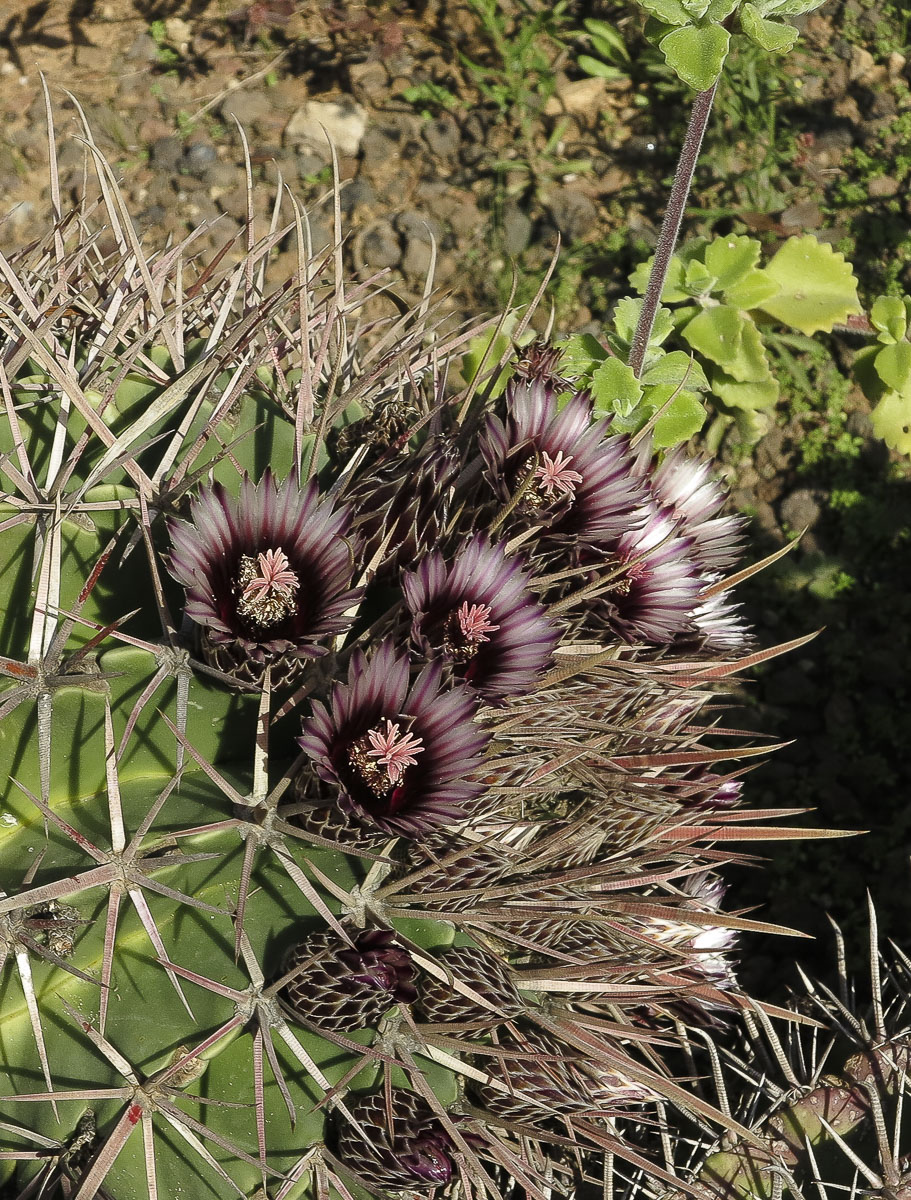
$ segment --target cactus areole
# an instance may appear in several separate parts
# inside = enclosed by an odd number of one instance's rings
[[[0,304],[0,757],[0,1195],[139,1200],[388,1196],[571,1196],[608,1161],[667,1183],[652,1134],[670,1106],[730,1125],[674,1073],[674,1047],[688,1023],[704,1028],[738,1008],[734,930],[752,925],[721,910],[723,854],[737,828],[737,731],[725,738],[711,703],[751,646],[736,607],[718,608],[741,536],[706,465],[661,457],[615,433],[563,375],[558,349],[527,353],[504,393],[458,385],[463,330],[446,331],[426,304],[403,319],[374,287],[304,265],[292,284],[269,284],[269,237],[204,276],[190,246],[146,262],[99,159],[116,250],[89,249],[89,220],[63,221],[14,257]],[[354,312],[365,316],[372,337],[353,345]],[[387,437],[390,410],[408,417]]]

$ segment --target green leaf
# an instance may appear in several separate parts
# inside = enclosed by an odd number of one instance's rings
[[[735,309],[721,305],[700,311],[682,331],[685,339],[695,351],[711,361],[727,369],[738,361],[746,318]]]
[[[722,22],[735,10],[740,0],[710,0],[705,13],[706,19],[715,22]]]
[[[696,26],[688,25],[673,31],[662,38],[659,44],[668,64],[683,82],[698,91],[708,90],[719,77],[728,48],[730,39],[729,32],[719,25]]]
[[[642,394],[642,386],[635,376],[631,368],[618,358],[608,358],[597,368],[592,377],[591,390],[594,403],[594,410],[597,415],[616,413],[622,416],[629,416],[640,401]]]
[[[593,335],[589,334],[573,335],[560,344],[561,354],[559,369],[560,373],[571,378],[590,374],[596,365],[607,359],[607,352]]]
[[[690,22],[691,16],[684,4],[679,0],[641,0],[641,7],[660,21],[675,26],[684,26]]]
[[[873,303],[870,314],[870,321],[882,336],[880,340],[886,342],[890,341],[899,342],[904,339],[908,324],[911,299],[888,296],[879,296]]]
[[[628,346],[632,341],[642,307],[642,300],[630,297],[624,297],[617,303],[613,316],[613,325],[616,336]]]
[[[706,410],[695,393],[683,391],[673,401],[666,412],[661,415],[654,424],[652,436],[654,445],[658,448],[670,448],[686,441],[701,429],[706,418]]]
[[[726,302],[736,308],[743,310],[748,310],[760,307],[766,301],[777,295],[779,291],[779,285],[773,281],[763,269],[757,268],[747,273],[743,280],[735,285],[725,290],[724,297]]]
[[[671,259],[661,296],[662,302],[667,303],[679,302],[690,298],[690,294],[685,288],[686,264],[678,255],[674,255]],[[654,259],[653,255],[646,261],[639,264],[629,277],[630,285],[641,295],[645,295]]]
[[[758,240],[744,236],[731,235],[716,238],[705,249],[705,265],[717,280],[718,290],[724,291],[743,281],[758,263],[760,254],[760,244]]]
[[[792,48],[798,37],[798,30],[793,26],[777,21],[768,20],[760,14],[755,5],[746,2],[740,10],[740,19],[743,32],[764,50],[774,53],[786,52]]]
[[[642,383],[648,387],[666,384],[676,387],[685,383],[687,389],[695,391],[708,390],[709,384],[702,367],[690,355],[683,351],[673,351],[664,355],[642,375]]]
[[[622,70],[586,54],[580,54],[576,60],[579,67],[590,76],[613,80],[625,77],[626,73]]]
[[[837,324],[844,322],[848,315],[862,312],[857,295],[857,282],[845,257],[811,235],[789,238],[778,251],[766,268],[767,275],[779,286],[779,294],[757,306],[775,318],[809,335],[821,330],[828,332]]]
[[[911,391],[911,343],[902,341],[897,343],[883,347],[875,357],[875,369],[883,383],[890,389],[903,393]]]
[[[725,406],[735,411],[744,410],[754,411],[772,409],[777,402],[779,395],[779,384],[773,379],[745,382],[740,382],[720,371],[711,376],[711,390]]]
[[[716,289],[717,279],[704,263],[698,260],[693,260],[687,266],[685,280],[687,290],[690,296],[699,297],[708,295]]]
[[[596,50],[606,58],[617,55],[630,62],[630,56],[623,37],[619,30],[614,26],[602,20],[587,17],[582,23],[584,28],[589,35]]]
[[[892,449],[904,455],[911,455],[911,390],[902,394],[896,391],[888,391],[870,415],[874,431]]]

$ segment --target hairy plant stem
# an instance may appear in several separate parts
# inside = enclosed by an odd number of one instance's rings
[[[637,378],[641,375],[646,353],[667,275],[678,237],[694,173],[717,87],[717,81],[711,88],[698,94],[695,100],[685,140],[683,144],[660,233],[641,313],[630,350],[629,365]]]

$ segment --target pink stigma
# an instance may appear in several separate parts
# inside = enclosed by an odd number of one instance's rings
[[[482,605],[472,604],[469,609],[468,601],[463,601],[457,612],[461,632],[466,642],[471,643],[481,643],[491,640],[486,635],[499,629],[499,625],[490,622],[491,609],[489,605]]]
[[[561,449],[553,459],[546,451],[542,451],[543,463],[535,468],[534,476],[540,480],[540,487],[550,499],[557,494],[573,497],[575,491],[575,484],[583,482],[583,476],[578,472],[569,468],[574,456],[565,457]]]
[[[405,768],[416,764],[417,760],[415,754],[423,751],[422,739],[414,737],[410,732],[400,734],[398,724],[387,718],[385,734],[373,729],[367,733],[372,748],[366,752],[368,756],[377,759],[378,763],[386,768],[390,782],[395,785],[401,781]]]
[[[290,599],[293,591],[300,586],[296,575],[290,568],[290,562],[281,548],[258,553],[256,565],[259,573],[254,575],[245,585],[243,591],[243,598],[248,601],[261,601],[273,594],[278,595],[285,599]]]

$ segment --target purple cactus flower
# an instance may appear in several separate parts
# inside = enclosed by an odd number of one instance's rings
[[[558,413],[556,391],[539,381],[525,382],[514,381],[506,391],[507,419],[490,416],[479,443],[493,488],[504,502],[522,491],[517,510],[529,523],[541,524],[547,537],[598,544],[616,539],[636,522],[635,512],[646,500],[646,485],[635,476],[627,437],[607,436],[608,421],[592,422],[592,405],[586,393],[576,393]]]
[[[670,512],[649,507],[646,511],[644,523],[624,533],[616,542],[605,563],[605,568],[613,568],[617,573],[597,610],[607,609],[607,620],[616,633],[629,643],[642,641],[657,644],[666,644],[682,633],[693,629],[692,612],[697,605],[701,584],[691,557],[689,540],[679,536],[677,523]]]
[[[659,505],[669,508],[680,522],[682,533],[691,540],[693,557],[705,572],[723,572],[735,564],[742,552],[745,518],[728,515],[717,515],[727,500],[726,492],[719,482],[711,477],[711,464],[709,460],[690,456],[684,447],[678,447],[667,454],[662,462],[652,471],[649,480],[654,495]]]
[[[413,616],[412,638],[425,654],[449,662],[455,673],[490,702],[530,691],[550,660],[561,633],[529,590],[529,580],[519,559],[507,557],[505,551],[479,535],[457,554],[448,567],[442,554],[435,552],[422,559],[415,571],[402,576],[406,602]]]
[[[168,568],[186,590],[186,613],[202,628],[204,653],[222,667],[219,647],[236,657],[239,668],[251,663],[260,677],[268,664],[282,656],[306,660],[326,654],[325,640],[351,626],[346,613],[358,600],[361,592],[352,588],[352,551],[346,536],[350,524],[347,509],[334,510],[331,501],[319,502],[315,481],[301,489],[290,479],[279,485],[268,470],[257,486],[245,475],[235,499],[219,483],[203,488],[190,507],[190,521],[171,519],[168,523],[172,544]]]
[[[357,1126],[347,1121],[339,1122],[335,1148],[338,1158],[368,1186],[409,1191],[413,1196],[418,1188],[425,1194],[449,1183],[455,1174],[454,1146],[441,1121],[421,1096],[401,1088],[393,1088],[388,1098],[382,1092],[350,1098],[345,1102]]]
[[[335,685],[328,709],[316,702],[298,743],[313,758],[318,776],[338,787],[340,804],[361,821],[389,833],[418,839],[437,827],[462,819],[466,814],[465,805],[483,792],[483,785],[470,779],[482,764],[489,736],[473,722],[478,697],[463,684],[445,690],[441,687],[443,667],[439,660],[424,668],[409,689],[408,657],[399,657],[390,641],[379,644],[369,663],[358,650],[352,657],[347,684]]]

